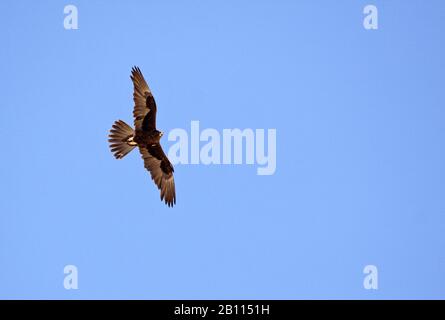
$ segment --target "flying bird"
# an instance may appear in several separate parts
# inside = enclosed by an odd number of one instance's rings
[[[145,168],[149,171],[152,179],[160,191],[161,201],[164,201],[169,207],[173,207],[176,202],[175,184],[173,175],[174,169],[171,163],[161,147],[160,142],[163,132],[156,129],[156,116],[157,110],[156,103],[151,91],[144,78],[142,73],[138,67],[133,67],[130,76],[134,86],[133,98],[134,102],[133,117],[134,115],[134,129],[121,120],[115,121],[110,131],[109,138],[109,143],[111,151],[116,159],[121,159],[130,152],[137,146],[142,156]]]

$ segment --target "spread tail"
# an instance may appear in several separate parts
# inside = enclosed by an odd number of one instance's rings
[[[110,130],[109,139],[110,148],[116,159],[120,159],[122,158],[134,149],[137,145],[133,140],[134,134],[134,130],[127,124],[121,120],[115,121],[115,122]]]

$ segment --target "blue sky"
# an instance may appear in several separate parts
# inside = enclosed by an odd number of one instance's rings
[[[1,89],[0,130],[3,142],[0,172],[0,298],[53,299],[208,299],[445,298],[445,197],[444,108],[443,91],[445,8],[443,1],[209,1],[138,1],[95,1],[66,2],[1,1],[0,6],[0,79]],[[258,176],[254,165],[176,165],[177,206],[172,209],[163,204],[136,151],[117,162],[108,149],[107,132],[114,120],[121,119],[132,124],[132,86],[129,76],[133,64],[141,67],[158,104],[158,125],[165,133],[175,128],[189,129],[191,120],[199,120],[201,128],[275,128],[277,133],[277,169],[273,176]],[[379,11],[379,30],[364,30],[362,10],[368,4],[375,4]],[[75,4],[79,12],[79,30],[65,30],[63,9],[66,4]],[[378,269],[378,290],[363,289],[363,267],[374,264]],[[77,266],[79,289],[64,290],[64,265]],[[170,144],[164,135],[163,144],[166,150]]]

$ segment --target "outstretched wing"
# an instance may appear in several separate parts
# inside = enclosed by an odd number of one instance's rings
[[[135,128],[137,130],[143,130],[148,131],[156,128],[156,104],[153,96],[150,89],[145,80],[142,73],[138,67],[133,67],[131,77],[134,87],[133,97],[134,101],[134,108],[133,112]]]
[[[165,199],[165,202],[169,207],[174,205],[176,202],[176,198],[174,178],[173,175],[174,169],[161,147],[160,144],[156,144],[146,147],[139,147],[144,163],[145,168],[149,171],[153,180],[157,186],[160,191],[161,201]]]

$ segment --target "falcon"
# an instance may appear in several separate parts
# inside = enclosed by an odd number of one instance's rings
[[[160,198],[171,208],[176,202],[176,198],[174,178],[173,174],[174,168],[160,145],[160,140],[164,133],[156,129],[156,117],[157,109],[155,100],[149,87],[146,82],[142,73],[138,67],[133,67],[130,75],[134,88],[133,96],[134,104],[133,114],[134,120],[134,129],[121,120],[115,121],[110,130],[109,139],[109,144],[111,151],[116,159],[121,159],[124,157],[136,147],[138,147],[143,159],[145,168],[149,171],[152,179],[160,191]]]

